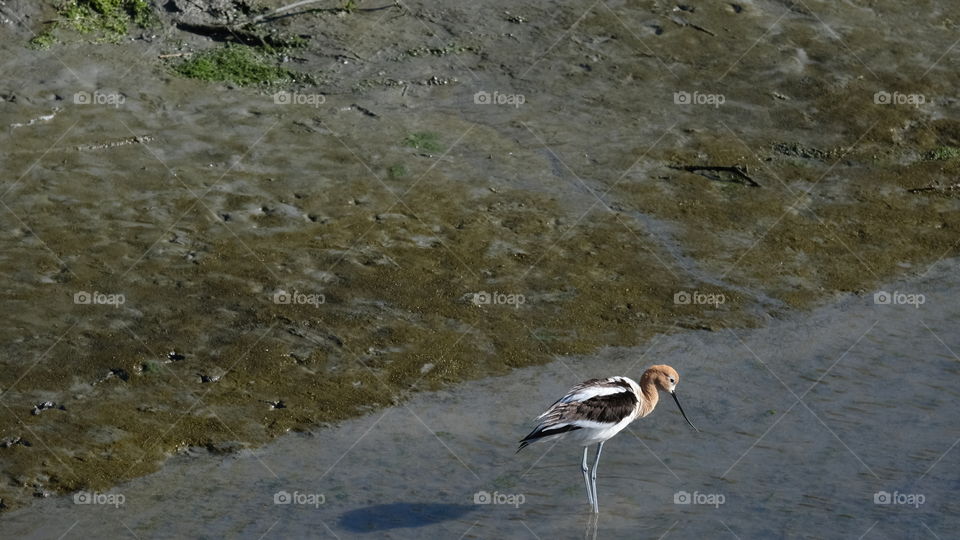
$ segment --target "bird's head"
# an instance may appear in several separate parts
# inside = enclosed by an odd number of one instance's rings
[[[649,368],[644,375],[647,378],[660,390],[671,393],[674,392],[680,378],[676,370],[670,366],[666,365],[654,365]]]
[[[653,383],[656,388],[669,393],[675,401],[683,417],[692,428],[699,431],[686,416],[683,410],[676,393],[676,388],[680,378],[678,372],[670,366],[666,365],[654,365],[647,369],[642,378]]]

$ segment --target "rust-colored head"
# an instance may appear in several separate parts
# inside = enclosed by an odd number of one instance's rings
[[[677,405],[684,419],[692,427],[697,431],[699,431],[690,421],[683,410],[675,391],[676,387],[679,382],[679,375],[675,369],[667,365],[654,365],[647,369],[644,373],[641,379],[641,388],[652,383],[657,389],[670,393]]]
[[[680,378],[676,370],[670,366],[666,365],[653,365],[645,371],[642,378],[654,384],[660,390],[673,393]]]

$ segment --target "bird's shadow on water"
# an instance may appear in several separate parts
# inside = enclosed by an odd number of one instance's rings
[[[390,503],[374,505],[349,511],[343,514],[338,521],[340,526],[352,532],[370,532],[401,528],[409,528],[425,526],[459,518],[474,510],[475,506],[471,505],[432,503]]]

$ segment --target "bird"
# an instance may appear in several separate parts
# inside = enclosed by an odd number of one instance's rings
[[[596,481],[597,469],[604,443],[621,431],[636,419],[651,414],[659,400],[659,391],[668,392],[674,399],[684,419],[695,431],[700,432],[687,417],[676,394],[676,388],[680,378],[678,372],[669,365],[653,365],[644,371],[638,383],[626,376],[615,376],[603,379],[590,379],[574,386],[561,398],[555,402],[542,414],[537,417],[538,424],[527,436],[520,440],[517,453],[534,442],[564,438],[571,439],[584,447],[581,469],[586,487],[588,502],[592,507],[593,513],[599,513]],[[596,455],[591,474],[587,464],[589,447],[596,443]]]

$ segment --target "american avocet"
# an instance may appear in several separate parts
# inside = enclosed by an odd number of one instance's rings
[[[616,376],[605,379],[591,379],[575,386],[536,419],[540,422],[533,431],[521,440],[518,452],[533,442],[569,436],[584,447],[581,469],[587,490],[588,502],[592,505],[594,513],[599,513],[596,483],[597,468],[604,442],[614,436],[637,418],[649,415],[658,403],[659,397],[658,389],[669,392],[676,402],[683,417],[691,427],[698,431],[685,415],[675,391],[680,376],[672,367],[665,365],[654,365],[644,372],[638,383],[627,377]],[[597,444],[596,456],[591,476],[587,464],[589,445]]]

